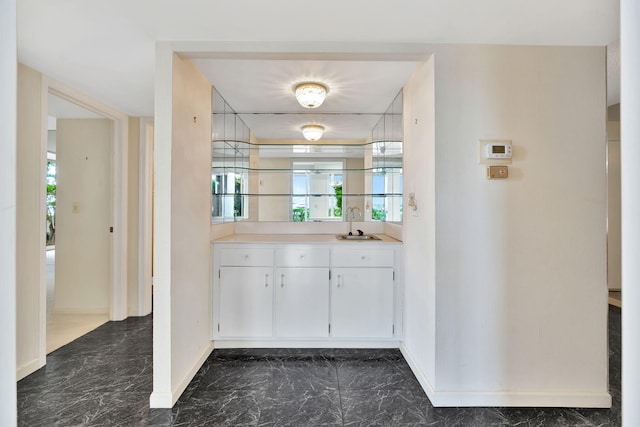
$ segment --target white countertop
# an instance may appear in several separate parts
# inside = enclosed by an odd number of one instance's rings
[[[353,244],[365,245],[385,243],[386,244],[402,244],[402,242],[386,235],[382,234],[374,234],[382,240],[341,240],[337,239],[335,234],[235,234],[213,240],[212,243],[310,243]]]

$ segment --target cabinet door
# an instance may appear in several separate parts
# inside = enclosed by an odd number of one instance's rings
[[[293,267],[289,268],[275,268],[276,320],[275,334],[279,337],[327,337],[329,321],[329,268],[325,267],[310,268],[304,267]]]
[[[226,337],[271,337],[273,332],[272,324],[273,312],[273,270],[269,267],[220,267],[219,289],[219,335]]]
[[[393,336],[394,281],[392,268],[333,268],[331,307],[331,336],[341,338],[387,338]]]

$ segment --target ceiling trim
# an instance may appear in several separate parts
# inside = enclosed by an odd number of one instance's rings
[[[158,42],[158,44],[165,44],[171,49],[182,57],[190,59],[248,59],[283,60],[372,61],[403,61],[420,62],[428,60],[436,48],[434,44],[410,43],[348,43],[324,42],[320,43],[280,42],[220,42],[198,41],[174,41],[170,42]]]

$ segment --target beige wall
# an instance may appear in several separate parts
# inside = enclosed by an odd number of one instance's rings
[[[109,313],[111,278],[111,234],[108,229],[112,225],[111,190],[113,123],[110,119],[64,119],[57,121],[57,150],[56,154],[57,176],[55,295],[54,311],[62,313]]]
[[[291,217],[291,201],[289,195],[292,190],[291,186],[292,182],[291,174],[285,171],[291,168],[291,159],[287,158],[260,158],[260,169],[279,169],[286,172],[260,172],[258,175],[258,190],[260,194],[285,194],[285,196],[266,196],[260,197],[259,208],[259,221],[290,221]]]
[[[19,63],[18,70],[17,143],[17,206],[16,239],[16,267],[17,281],[16,285],[17,347],[16,351],[18,378],[22,378],[45,364],[45,353],[40,338],[44,331],[44,308],[46,303],[43,283],[44,273],[44,170],[46,163],[46,147],[43,147],[44,123],[42,115],[43,92],[47,92],[43,85],[43,78],[42,74]]]
[[[415,180],[417,171],[407,171],[405,192],[415,191],[420,210],[417,219],[405,214],[405,256],[419,264],[427,278],[407,273],[406,293],[420,289],[420,295],[431,296],[429,277],[435,272],[435,367],[429,377],[434,386],[433,405],[546,406],[610,406],[608,389],[606,254],[605,93],[605,48],[518,47],[500,46],[446,46],[435,48],[435,164],[425,177]],[[477,163],[477,145],[480,138],[504,138],[513,140],[514,155],[508,180],[486,180],[484,166]],[[408,243],[413,235],[430,239],[426,204],[435,203],[435,259],[428,246]],[[424,318],[406,319],[409,330],[427,326],[431,313]],[[430,353],[424,351],[418,367],[427,372],[434,366]],[[408,345],[420,345],[416,335]],[[407,141],[407,146],[429,142]],[[435,179],[435,200],[431,198]],[[434,308],[427,300],[425,309]]]
[[[154,263],[155,267],[154,288],[154,388],[151,398],[151,407],[170,407],[180,395],[211,350],[210,240],[211,124],[211,85],[188,60],[182,60],[168,49],[164,50],[159,46],[156,53],[156,99],[155,158]]]
[[[128,234],[130,237],[127,243],[127,258],[128,262],[127,275],[127,293],[128,315],[131,316],[140,315],[138,306],[139,302],[139,277],[138,273],[139,247],[140,244],[137,238],[139,231],[139,207],[141,195],[139,189],[140,139],[140,119],[131,117],[130,116],[128,129],[129,133],[128,150],[128,174],[129,178],[128,185]]]
[[[362,171],[364,167],[364,158],[347,158],[345,161],[345,169],[355,171],[351,173],[347,172],[342,176],[345,181],[345,187],[343,190],[343,194],[364,194],[365,175]],[[350,196],[352,197],[343,196],[343,215],[346,220],[346,209],[349,207],[357,207],[361,216],[355,219],[357,221],[363,221],[365,217],[364,196]],[[367,193],[371,193],[370,189]]]
[[[17,114],[17,128],[18,138],[17,151],[16,184],[18,189],[16,235],[16,354],[17,376],[21,378],[36,370],[45,364],[46,319],[45,244],[44,224],[45,212],[45,183],[47,124],[46,112],[43,108],[47,101],[49,79],[40,73],[18,63]],[[96,104],[117,115],[121,114],[67,87],[75,96],[79,97],[90,105]],[[128,238],[137,240],[139,236],[129,234]],[[111,153],[107,160],[113,158]]]

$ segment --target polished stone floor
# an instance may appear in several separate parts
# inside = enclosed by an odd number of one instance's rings
[[[433,408],[399,352],[394,350],[215,350],[203,366],[173,409],[149,409],[148,401],[152,386],[151,363],[152,359],[151,316],[108,323],[48,356],[46,366],[18,383],[19,425],[24,426],[377,426],[541,426],[620,426],[620,418],[620,309],[612,307],[610,311],[610,383],[614,405],[612,409],[502,408]]]

